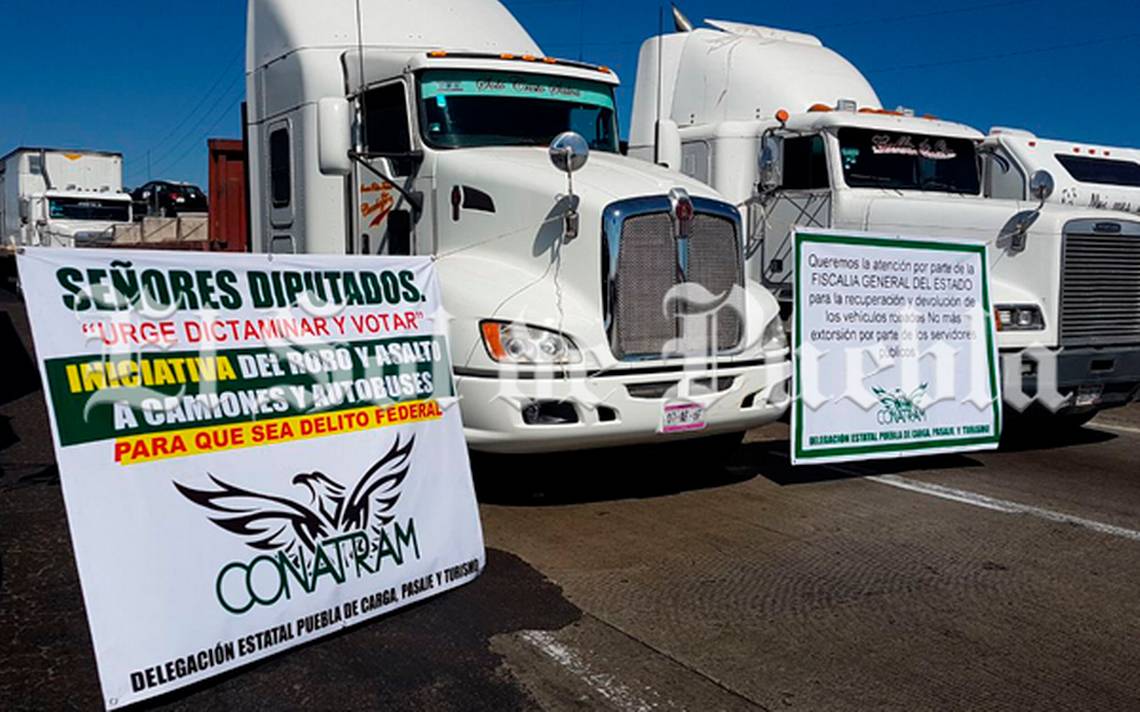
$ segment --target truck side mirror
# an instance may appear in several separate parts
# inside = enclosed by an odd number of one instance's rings
[[[22,223],[27,224],[30,218],[30,202],[28,198],[19,198],[18,205],[19,217]]]
[[[1043,205],[1051,196],[1055,189],[1055,181],[1052,175],[1046,170],[1037,170],[1031,175],[1029,186],[1030,196],[1038,200]]]
[[[772,192],[783,186],[783,138],[768,135],[763,138],[759,160],[759,186],[763,192]]]
[[[567,131],[556,137],[549,146],[550,159],[555,167],[567,175],[568,183],[568,206],[563,217],[563,242],[568,243],[576,239],[579,233],[580,219],[577,209],[578,201],[574,195],[573,182],[573,174],[585,165],[589,157],[589,144],[582,135],[572,131]]]
[[[351,153],[352,119],[351,105],[347,99],[339,97],[327,97],[319,100],[317,110],[318,160],[320,172],[325,175],[336,176],[348,176],[352,169]]]
[[[682,142],[677,123],[668,119],[663,119],[658,122],[658,152],[657,163],[675,171],[680,171],[682,164]]]
[[[576,172],[586,165],[589,157],[589,145],[581,135],[572,131],[567,131],[556,137],[549,146],[549,153],[552,164],[560,171],[569,174]]]
[[[1055,185],[1053,176],[1046,170],[1037,170],[1030,177],[1029,188],[1030,196],[1040,201],[1036,209],[1018,212],[1003,229],[998,238],[1008,238],[1008,248],[1011,252],[1018,253],[1026,249],[1029,229],[1036,223],[1047,200],[1054,193]]]

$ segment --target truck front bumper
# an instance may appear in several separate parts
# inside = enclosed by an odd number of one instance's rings
[[[703,370],[636,371],[577,376],[527,378],[458,372],[456,380],[467,441],[473,450],[502,453],[526,453],[573,450],[678,440],[747,430],[779,419],[790,405],[790,362],[786,360],[759,364]],[[698,404],[704,407],[704,427],[694,432],[662,434],[665,405],[677,402]],[[678,391],[689,395],[677,396],[669,391],[683,382],[689,386]]]
[[[1140,392],[1140,345],[1136,346],[1064,348],[1050,351],[1056,362],[1057,389],[1060,394],[1073,396],[1069,404],[1059,412],[1074,412],[1123,406],[1135,400]],[[1040,378],[1045,372],[1038,360],[1031,356],[1023,356],[1021,360],[1021,378],[1023,393],[1034,396],[1038,391]],[[1077,406],[1076,397],[1082,389],[1099,390],[1099,402],[1091,406]],[[1006,368],[1006,358],[1002,365]]]

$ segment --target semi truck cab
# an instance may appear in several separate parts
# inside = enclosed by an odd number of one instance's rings
[[[265,252],[431,255],[436,263],[450,324],[451,351],[468,441],[474,449],[502,452],[564,450],[740,432],[782,416],[788,404],[789,356],[774,297],[744,274],[744,228],[738,210],[700,182],[620,155],[614,92],[618,77],[605,67],[548,58],[499,2],[333,2],[320,5],[288,0],[251,0],[249,23],[249,126],[254,240]]]
[[[112,242],[114,225],[130,224],[132,220],[132,203],[129,195],[105,195],[71,191],[52,191],[28,196],[20,202],[20,235],[18,244],[25,245],[67,247],[92,247]]]
[[[93,151],[37,148],[17,148],[0,159],[0,229],[5,244],[12,246],[46,246],[69,247],[96,246],[111,241],[113,227],[118,224],[129,224],[132,219],[131,197],[122,191],[122,157],[118,154]]]
[[[1027,198],[1029,178],[1038,170],[1048,170],[1056,181],[1056,188],[1051,198],[1051,202],[1083,208],[1140,214],[1140,150],[1136,149],[1041,138],[1026,130],[1006,127],[993,127],[981,146],[983,189],[987,197],[1022,200]]]
[[[642,48],[631,133],[631,153],[675,167],[709,184],[748,209],[750,275],[778,293],[788,312],[792,296],[792,228],[833,228],[988,244],[998,337],[1006,379],[1007,402],[1061,416],[1056,422],[1082,422],[1100,409],[1130,403],[1140,390],[1140,219],[1134,214],[1061,205],[1053,203],[1054,177],[1045,170],[1027,175],[1021,195],[999,199],[985,195],[980,165],[985,136],[971,127],[904,109],[885,110],[871,86],[852,64],[811,36],[736,23],[708,21],[714,27],[651,38]],[[1057,398],[1045,396],[1054,366]],[[1035,349],[1033,357],[1021,358],[1026,349]]]

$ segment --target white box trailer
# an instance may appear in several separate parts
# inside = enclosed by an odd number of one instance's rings
[[[105,243],[112,241],[114,225],[131,223],[131,197],[122,191],[122,156],[118,153],[84,150],[69,150],[38,148],[18,148],[5,155],[0,161],[0,227],[4,244],[13,247],[30,245],[72,247]]]
[[[984,242],[990,246],[993,298],[997,306],[999,350],[1012,356],[1035,346],[1055,355],[1059,393],[1067,397],[1054,422],[1081,423],[1102,408],[1130,403],[1140,389],[1140,217],[1124,212],[1040,202],[1030,197],[1033,174],[1027,175],[1023,193],[1002,200],[985,196],[977,159],[986,136],[971,127],[906,110],[885,110],[870,83],[851,63],[810,35],[731,22],[708,20],[710,27],[649,38],[641,48],[629,154],[679,169],[749,209],[750,273],[790,303],[792,269],[790,232],[794,226],[859,230],[885,234]],[[1026,359],[1020,367],[1024,394],[1037,395],[1039,362]],[[1043,171],[1037,177],[1047,196],[1049,179]]]
[[[451,347],[467,438],[474,449],[505,452],[563,450],[724,434],[733,435],[782,416],[788,405],[789,356],[773,296],[743,274],[743,229],[739,212],[710,188],[680,174],[620,156],[613,72],[603,67],[548,58],[506,8],[493,0],[329,0],[250,0],[248,23],[248,123],[251,187],[251,228],[255,249],[268,252],[433,255],[451,322]],[[730,300],[729,307],[701,319],[703,339],[684,312],[698,298]]]
[[[993,127],[985,138],[982,147],[983,171],[983,187],[987,197],[1016,200],[1028,200],[1029,179],[1037,170],[1047,170],[1055,179],[1057,186],[1049,200],[1057,203],[1077,207],[1140,214],[1140,150],[1134,148],[1112,147],[1071,141],[1040,138],[1027,130],[1004,127]]]

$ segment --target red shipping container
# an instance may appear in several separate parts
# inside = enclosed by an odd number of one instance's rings
[[[233,252],[250,252],[247,200],[246,158],[244,142],[240,140],[224,139],[210,139],[208,143],[209,155],[209,192],[210,238],[214,250]]]

